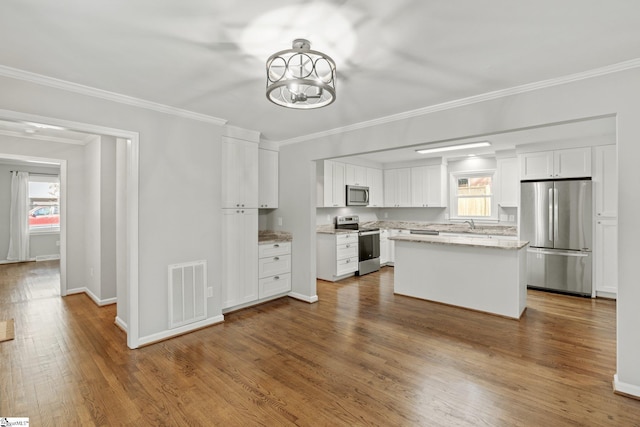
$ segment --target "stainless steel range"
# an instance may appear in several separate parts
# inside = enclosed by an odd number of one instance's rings
[[[359,225],[359,218],[356,214],[349,216],[339,216],[335,217],[335,229],[358,230],[359,263],[359,267],[356,275],[362,275],[380,270],[380,232],[379,228],[361,228]]]

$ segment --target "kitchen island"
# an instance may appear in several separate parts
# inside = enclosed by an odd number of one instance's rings
[[[526,307],[526,241],[504,240],[494,238],[429,236],[409,234],[391,237],[395,244],[394,293],[462,307],[516,319],[520,318]]]

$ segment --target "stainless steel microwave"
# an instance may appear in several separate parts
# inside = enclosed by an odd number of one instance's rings
[[[346,185],[346,206],[368,206],[369,202],[369,187],[362,186],[358,186]]]

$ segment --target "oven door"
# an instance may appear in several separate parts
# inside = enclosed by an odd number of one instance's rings
[[[380,235],[379,230],[375,230],[377,231],[361,232],[359,234],[359,239],[358,243],[359,249],[359,261],[363,261],[371,259],[379,258],[380,254]]]

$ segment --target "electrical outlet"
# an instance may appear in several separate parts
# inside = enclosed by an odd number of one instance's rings
[[[278,217],[278,226],[282,226],[283,225],[283,221],[282,217]]]
[[[213,297],[213,289],[212,287],[208,287],[207,290],[207,297]]]
[[[58,246],[60,246],[60,242],[58,239],[56,242],[56,246],[60,247]]]
[[[91,268],[89,269],[90,277],[93,277],[94,275],[94,270],[95,269]]]
[[[508,221],[508,215],[506,214],[500,214],[500,221],[506,221],[504,222]]]
[[[385,212],[384,214],[384,218],[388,218],[388,212]]]
[[[331,222],[331,215],[329,214],[327,214],[327,221],[330,222]]]
[[[509,220],[510,222],[514,222],[515,220],[515,215],[509,215]]]

